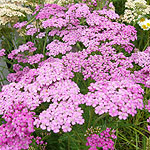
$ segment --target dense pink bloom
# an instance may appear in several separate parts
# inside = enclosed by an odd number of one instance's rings
[[[19,28],[20,29],[26,25],[27,23],[27,21],[22,21],[24,22],[18,22],[12,27],[17,28]]]
[[[85,95],[86,102],[85,102],[87,106],[91,106],[95,107],[95,113],[100,115],[108,112],[110,116],[114,117],[115,116],[119,116],[119,119],[127,119],[127,118],[130,113],[133,117],[137,112],[136,109],[143,109],[143,96],[144,90],[137,84],[135,84],[135,82],[131,80],[111,81],[107,81],[101,80],[103,81],[98,81],[95,83],[91,83],[91,87],[90,85],[89,88],[90,92]]]
[[[32,65],[32,64],[39,63],[40,62],[43,57],[44,59],[44,55],[42,54],[36,54],[32,56],[27,56],[28,62],[28,63]]]
[[[39,29],[35,28],[29,28],[31,29],[27,30],[26,35],[31,35],[32,37],[35,33],[39,32]]]
[[[143,86],[150,88],[150,65],[148,66],[147,66],[142,69],[138,71],[134,71],[135,78],[134,79],[136,83],[141,83],[145,85]]]
[[[61,17],[64,13],[64,10],[66,10],[66,8],[55,4],[45,4],[43,8],[40,9],[40,8],[38,5],[36,9],[38,10],[34,12],[36,13],[39,9],[40,10],[36,17],[36,19],[49,19],[49,18],[52,14],[54,16],[61,15]]]
[[[133,53],[131,57],[131,60],[135,63],[142,67],[145,67],[150,65],[150,47],[148,47],[145,51],[141,52],[140,51],[136,53]]]
[[[23,67],[22,66],[18,64],[14,64],[13,66],[13,70],[16,72],[21,71],[19,70]]]
[[[29,112],[25,105],[24,105],[20,103],[14,102],[14,104],[10,106],[9,110],[3,116],[3,117],[7,122],[7,123],[0,126],[0,149],[8,150],[12,150],[12,149],[16,150],[27,149],[29,148],[29,144],[31,143],[31,139],[34,138],[30,135],[33,131],[34,133],[33,121],[34,123],[33,115],[35,115],[35,113],[31,112]]]
[[[27,63],[28,63],[32,65],[36,63],[39,63],[44,56],[43,54],[34,54],[32,53],[38,49],[35,47],[34,48],[34,43],[30,42],[28,42],[25,44],[20,45],[18,49],[13,50],[8,56],[8,58],[12,59],[16,59],[20,64],[20,62]]]
[[[45,32],[41,32],[35,37],[41,39],[44,37],[45,37]]]
[[[23,76],[27,73],[28,73],[28,72],[30,69],[28,66],[24,68],[23,69],[21,72],[20,67],[21,66],[15,66],[14,71],[16,71],[16,73],[9,73],[7,77],[7,80],[10,82],[19,82]],[[18,69],[19,69],[19,70],[18,71]]]
[[[72,47],[67,43],[63,43],[57,40],[52,41],[50,44],[48,44],[46,48],[48,48],[46,49],[50,51],[46,53],[46,55],[51,56],[51,55],[55,56],[61,53],[61,54],[65,54],[66,52],[71,51]]]
[[[113,21],[119,17],[114,11],[106,9],[92,11],[86,4],[75,4],[69,5],[67,9],[61,6],[54,4],[45,4],[44,7],[40,6],[36,6],[36,19],[40,19],[42,26],[41,31],[37,29],[31,24],[26,27],[27,31],[27,34],[32,36],[37,35],[35,40],[42,41],[37,39],[45,36],[45,30],[48,30],[48,36],[55,36],[53,42],[51,37],[45,37],[47,41],[45,43],[46,53],[42,54],[43,50],[39,53],[40,49],[35,47],[34,43],[30,42],[21,45],[16,49],[11,51],[7,58],[14,60],[17,60],[19,64],[15,64],[13,69],[16,73],[9,74],[7,78],[11,83],[8,85],[3,86],[2,91],[0,94],[0,114],[6,114],[14,109],[9,107],[15,103],[20,103],[24,106],[26,110],[34,110],[43,103],[47,103],[48,107],[45,111],[44,109],[35,120],[34,125],[44,130],[52,131],[56,133],[62,130],[64,132],[69,132],[72,130],[72,126],[77,124],[82,125],[84,121],[82,114],[84,113],[79,104],[85,104],[85,106],[93,106],[96,114],[100,115],[107,113],[112,117],[118,117],[125,120],[130,115],[134,116],[137,112],[137,109],[143,109],[143,96],[144,92],[138,83],[141,83],[148,87],[150,86],[150,81],[149,74],[150,70],[148,62],[145,62],[144,59],[149,60],[149,49],[142,53],[133,54],[131,57],[125,57],[123,53],[119,52],[123,49],[130,54],[135,46],[131,42],[137,38],[135,28],[132,26],[123,24]],[[92,147],[89,149],[96,149],[96,146],[101,147],[106,150],[107,148],[113,149],[113,141],[110,139],[116,137],[109,134],[110,130],[108,129],[99,135],[92,135],[88,139],[88,145]],[[92,79],[96,83],[92,83],[88,88],[89,90],[86,95],[81,94],[78,83],[75,83],[73,77],[79,82],[75,72],[77,72],[83,75],[84,80]],[[131,72],[129,69],[134,69],[133,62],[145,68],[138,71]],[[62,59],[54,58],[53,57],[58,55],[62,53]],[[29,67],[20,67],[21,64],[26,65],[26,62]],[[16,125],[18,116],[14,116],[15,124]],[[35,69],[29,69],[35,65]],[[7,128],[8,126],[4,125],[3,128]],[[27,145],[31,141],[28,139]],[[19,132],[20,134],[24,134],[24,132]],[[85,84],[86,88],[89,84]]]
[[[72,125],[78,124],[82,125],[84,122],[84,120],[82,116],[83,110],[75,104],[73,103],[73,99],[69,98],[71,99],[68,99],[68,102],[62,101],[60,103],[54,102],[54,103],[49,105],[49,108],[41,113],[40,113],[39,117],[40,118],[35,120],[34,125],[37,125],[35,126],[39,127],[44,130],[47,129],[48,131],[52,131],[51,130],[56,133],[58,133],[60,130],[61,129],[65,132],[70,132],[72,129]]]
[[[112,150],[116,149],[114,147],[114,143],[112,139],[114,139],[117,137],[113,134],[115,133],[111,133],[110,128],[107,128],[107,129],[101,132],[100,135],[100,136],[96,134],[91,134],[88,138],[87,136],[87,141],[86,146],[92,146],[88,149],[91,150],[98,150],[97,147],[100,147],[104,149],[102,150],[110,150],[108,149]]]
[[[26,61],[26,58],[24,58],[25,54],[24,56],[23,52],[27,51],[31,53],[35,51],[36,51],[36,49],[38,48],[34,47],[34,43],[30,42],[28,42],[25,44],[20,45],[18,49],[12,50],[10,54],[9,53],[8,58],[13,59],[17,59],[19,63],[20,62],[21,62],[22,59]]]

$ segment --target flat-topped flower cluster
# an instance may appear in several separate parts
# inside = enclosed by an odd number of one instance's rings
[[[19,17],[26,17],[26,15],[32,14],[32,10],[28,7],[25,6],[27,2],[27,0],[1,0],[0,3],[0,25],[5,25],[11,23],[16,23],[19,19]],[[28,4],[27,6],[29,6]]]
[[[38,5],[33,15],[37,13],[36,20],[40,22],[40,29],[31,25],[26,25],[27,22],[17,23],[14,27],[18,28],[25,31],[26,35],[35,39],[34,43],[30,41],[21,45],[16,49],[9,53],[8,57],[13,60],[15,59],[17,63],[13,66],[15,73],[9,74],[8,79],[11,83],[3,87],[0,96],[0,114],[6,116],[12,112],[20,113],[27,112],[26,125],[21,133],[25,131],[28,133],[26,147],[30,142],[30,135],[33,131],[33,124],[38,128],[56,133],[61,131],[66,132],[70,132],[75,124],[81,125],[85,123],[83,116],[84,110],[80,105],[89,106],[95,108],[95,113],[99,115],[107,113],[112,117],[119,117],[120,120],[125,119],[130,115],[133,116],[137,113],[137,109],[144,109],[143,98],[144,91],[138,83],[142,84],[146,87],[150,87],[149,77],[150,71],[148,61],[144,61],[150,59],[150,55],[149,46],[144,52],[132,53],[135,47],[131,42],[137,39],[135,27],[119,23],[114,20],[120,17],[111,9],[92,10],[84,3],[70,5],[66,8],[55,4],[45,4],[44,7]],[[110,129],[105,130],[107,131],[102,132],[100,137],[94,134],[86,140],[88,140],[87,145],[93,146],[92,143],[103,140],[107,148],[113,149],[113,141],[109,140],[110,134]],[[88,89],[86,93],[82,93],[77,81],[73,79],[77,77],[77,73],[82,74],[84,80],[91,79],[93,83],[84,87]],[[33,117],[34,113],[28,111],[36,111],[36,108],[40,107],[43,103],[47,103],[47,109],[42,111],[38,116]],[[14,113],[10,120],[6,119],[7,123],[1,126],[4,135],[7,135],[6,126],[10,123],[17,119]],[[38,44],[35,44],[39,38],[45,38],[45,44],[42,49],[38,49]],[[20,129],[15,122],[12,126],[14,134]],[[134,64],[140,66],[142,70],[135,70]],[[31,126],[32,131],[28,131],[29,122]],[[17,136],[11,136],[12,142]],[[4,49],[0,51],[4,55]],[[126,53],[131,55],[126,57]],[[18,142],[23,142],[21,138]],[[99,143],[100,147],[104,143]],[[16,102],[19,106],[15,107]],[[18,149],[25,148],[20,146]],[[18,110],[18,107],[23,108]],[[33,30],[28,32],[31,28]],[[8,145],[12,146],[10,142]],[[7,137],[5,143],[7,143]]]

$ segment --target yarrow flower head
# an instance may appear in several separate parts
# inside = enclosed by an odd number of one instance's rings
[[[19,1],[16,1],[12,2],[14,1],[9,2],[5,1],[1,3],[0,4],[0,25],[5,25],[9,23],[16,23],[19,19],[19,17],[25,17],[25,14],[32,14],[32,10],[28,7],[25,6],[25,1],[24,3],[22,0],[23,3],[21,4],[18,3],[18,4],[15,3]],[[16,26],[18,27],[18,23]],[[22,5],[23,4],[24,4],[24,6]]]
[[[134,81],[130,80],[123,80],[119,81],[98,81],[95,83],[91,83],[91,87],[90,85],[89,88],[90,92],[85,95],[86,102],[85,102],[87,106],[91,106],[95,107],[95,113],[100,115],[108,112],[110,116],[114,117],[115,116],[119,116],[119,119],[127,119],[127,118],[130,113],[133,117],[137,112],[136,109],[143,109],[143,95],[142,95],[144,92],[140,85],[134,83]]]
[[[20,29],[26,25],[27,23],[27,21],[22,21],[24,22],[17,22],[16,25],[15,23],[13,27],[15,28],[19,28]]]
[[[86,4],[80,3],[82,4],[76,4],[68,5],[67,8],[53,4],[47,4],[35,7],[37,8],[33,15],[36,15],[35,19],[40,22],[41,26],[39,30],[32,24],[25,25],[27,31],[26,34],[32,36],[36,36],[35,41],[44,41],[43,37],[46,35],[44,47],[46,49],[42,49],[43,54],[38,53],[40,50],[41,45],[37,48],[33,42],[28,42],[19,46],[8,55],[9,59],[17,61],[20,64],[15,64],[13,68],[15,72],[8,75],[8,80],[13,83],[3,86],[0,96],[0,114],[4,115],[14,111],[13,107],[14,103],[21,104],[25,107],[16,111],[10,115],[20,114],[23,116],[13,116],[14,118],[5,117],[7,122],[13,120],[11,123],[17,131],[18,131],[16,126],[23,126],[18,119],[26,117],[22,112],[23,109],[28,115],[32,124],[30,133],[34,132],[33,125],[37,127],[52,133],[66,132],[70,132],[76,124],[82,125],[85,121],[83,117],[84,109],[88,106],[94,107],[96,115],[100,115],[107,113],[112,117],[117,117],[124,120],[130,115],[134,116],[137,112],[137,109],[143,109],[143,97],[144,91],[138,83],[143,83],[146,85],[150,85],[149,80],[149,68],[148,63],[134,58],[134,55],[130,57],[125,57],[123,53],[117,52],[122,50],[131,53],[134,47],[134,46],[131,42],[137,38],[135,28],[132,26],[118,23],[118,22],[113,21],[119,17],[114,11],[106,9],[92,11]],[[90,149],[100,147],[105,150],[114,149],[114,143],[112,139],[116,138],[111,129],[107,128],[106,131],[99,132],[101,130],[89,134],[87,140],[87,145],[92,147]],[[136,71],[132,72],[128,69],[135,67],[132,63],[134,62],[146,67],[136,74]],[[37,117],[33,119],[30,114],[29,110],[38,111],[44,104],[48,105],[46,109],[39,112]],[[87,88],[85,96],[80,89],[83,86],[77,83],[81,79],[84,83],[88,83],[84,80],[90,81],[90,86],[87,84],[83,85]],[[147,49],[144,54],[138,53],[139,56],[142,55],[148,60],[149,58]],[[19,132],[17,136],[24,135],[28,129],[24,128],[22,132]],[[142,73],[147,77],[144,79],[140,77]],[[16,27],[22,28],[24,26],[19,24]],[[60,53],[63,59],[59,59],[59,55]],[[27,147],[31,140],[28,140],[26,147]],[[4,130],[9,126],[4,125]],[[25,67],[20,67],[24,65],[29,65]],[[78,78],[78,74],[83,77]],[[27,122],[26,127],[29,126]],[[34,67],[34,69],[29,69]]]
[[[34,137],[30,134],[34,132],[34,128],[33,124],[34,120],[33,114],[34,115],[36,114],[33,112],[29,112],[25,105],[22,105],[24,104],[14,102],[14,104],[10,106],[8,111],[3,116],[7,123],[0,126],[0,149],[5,149],[9,150],[14,149],[18,150],[25,149],[29,148],[29,144],[33,141],[30,140]]]
[[[139,51],[135,53],[132,54],[130,58],[132,61],[133,62],[136,64],[137,64],[142,67],[145,67],[150,65],[150,47],[146,47],[148,48],[146,50],[141,52]]]
[[[46,49],[50,51],[46,53],[46,55],[51,56],[51,55],[55,56],[61,53],[61,54],[65,54],[66,52],[71,51],[72,47],[67,43],[64,43],[57,40],[52,41],[50,44],[48,44],[46,48],[48,48]]]
[[[112,150],[116,149],[114,147],[114,141],[111,139],[115,139],[117,138],[114,134],[115,130],[112,130],[111,132],[111,128],[107,128],[107,129],[101,132],[100,135],[95,134],[91,134],[88,138],[87,136],[87,141],[86,146],[90,146],[89,150],[98,150],[97,147],[102,148],[104,149],[102,150],[108,150],[108,149]]]

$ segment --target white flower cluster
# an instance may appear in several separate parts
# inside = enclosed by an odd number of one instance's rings
[[[142,19],[142,16],[144,16],[148,14],[150,14],[150,5],[147,5],[147,2],[144,0],[127,0],[126,4],[125,2],[125,7],[127,8],[124,13],[124,16],[122,18],[123,21],[129,23],[133,22],[137,22],[141,17]]]
[[[9,2],[14,3],[16,3],[19,4],[17,3],[22,4],[27,3],[27,0],[1,0],[0,3],[11,3]]]
[[[32,14],[32,13],[31,9],[23,6],[24,3],[22,3],[27,1],[25,0],[11,0],[11,3],[10,0],[1,0],[0,3],[0,25],[6,25],[8,23],[16,22],[18,21],[18,17],[22,17],[20,16],[25,17],[26,15],[27,14]]]
[[[45,3],[50,3],[51,4],[55,3],[59,5],[61,5],[69,3],[73,3],[75,1],[73,0],[45,0]]]

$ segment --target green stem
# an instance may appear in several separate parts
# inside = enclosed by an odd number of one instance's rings
[[[136,150],[140,149],[138,147],[138,137],[137,132],[135,132],[136,136]]]
[[[4,60],[12,65],[15,64],[9,60],[8,59],[4,57]]]
[[[78,50],[82,50],[82,49],[79,43],[77,41],[77,47],[80,49]]]
[[[125,141],[132,145],[132,146],[136,148],[136,144],[135,146],[132,142],[131,144],[131,141],[127,140],[124,136],[119,133],[121,135],[119,136],[118,134],[118,138],[120,138]]]
[[[145,91],[146,95],[149,93],[149,88],[146,88],[146,93]]]
[[[102,115],[96,119],[93,125],[94,127],[96,125],[98,121],[107,116],[109,114],[104,114]]]
[[[85,143],[77,132],[74,130],[75,135],[77,136],[83,145],[85,145]]]
[[[12,43],[13,47],[16,48],[16,45],[14,44],[13,37],[11,35],[10,37],[4,32],[2,33],[6,40],[10,50],[9,49],[10,53],[12,48],[9,43]],[[13,35],[14,37],[14,32]]]
[[[116,135],[118,138],[118,134],[119,132],[117,127],[116,131]],[[116,145],[117,139],[115,139],[114,148]]]
[[[46,34],[44,43],[43,50],[43,55],[46,56],[45,53],[47,41],[48,33],[48,29],[46,29]]]
[[[139,128],[142,130],[148,133],[149,135],[150,132],[147,130],[143,128]]]
[[[33,17],[25,26],[25,27],[35,20],[37,18]]]
[[[93,109],[91,107],[89,110],[89,120],[88,124],[87,129],[89,128],[92,120],[93,113]]]
[[[141,45],[143,40],[143,34],[144,34],[142,30],[141,31],[141,37],[138,48],[140,50]]]
[[[8,41],[7,36],[6,38],[4,34],[3,37],[4,35],[4,39],[1,39],[4,41],[5,39],[7,44],[9,48],[10,49],[6,49],[8,52],[9,54],[11,51],[11,46],[9,40]]]
[[[149,45],[150,47],[150,31],[149,29],[148,34],[147,43],[145,45],[143,49],[143,52]]]
[[[46,139],[49,135],[47,135],[45,136],[40,140],[42,141]]]
[[[68,137],[68,150],[70,150],[70,139]]]
[[[1,81],[0,79],[0,81],[2,84],[3,86],[4,84],[2,77],[0,76]]]

